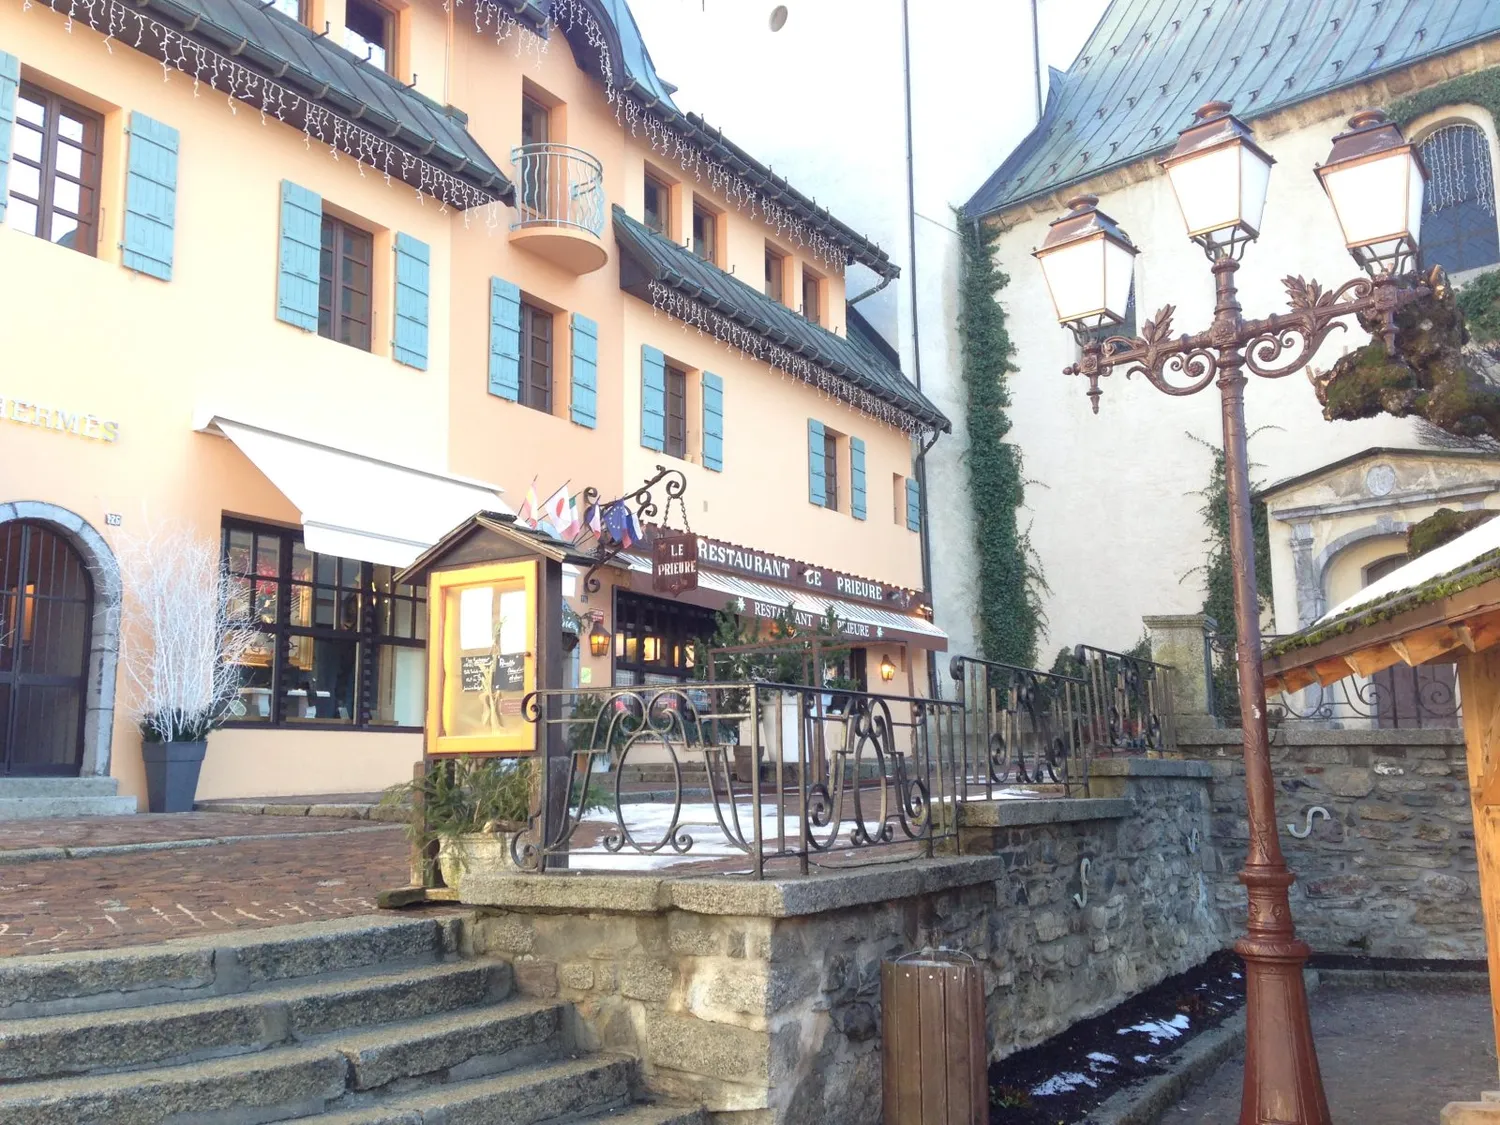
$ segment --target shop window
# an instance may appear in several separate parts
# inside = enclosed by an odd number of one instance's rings
[[[344,46],[356,56],[389,73],[394,73],[395,61],[395,36],[396,14],[370,0],[347,0],[345,38]]]
[[[665,370],[665,453],[676,458],[685,458],[687,451],[687,376],[685,371],[668,364]]]
[[[784,301],[784,286],[785,258],[768,244],[765,251],[765,295],[780,303]]]
[[[670,238],[670,188],[654,176],[648,171],[644,178],[644,207],[643,211],[645,224],[650,230]]]
[[[325,213],[322,218],[319,299],[319,335],[367,351],[371,349],[373,234]]]
[[[100,174],[101,118],[93,113],[40,88],[23,83],[17,92],[5,221],[9,227],[93,256],[97,248],[97,200]]]
[[[619,591],[615,603],[615,683],[619,686],[632,686],[656,682],[676,682],[694,679],[699,659],[717,627],[713,611],[687,604]]]
[[[1425,190],[1420,235],[1421,252],[1424,266],[1440,265],[1451,274],[1491,265],[1500,260],[1500,235],[1497,231],[1495,193],[1489,141],[1483,131],[1472,124],[1458,123],[1438,128],[1420,144],[1420,153],[1430,177]]]
[[[700,206],[695,206],[693,214],[692,247],[694,254],[711,263],[717,263],[717,215]]]
[[[802,276],[802,313],[807,320],[821,325],[821,294],[822,278],[804,266]]]
[[[223,530],[223,548],[231,583],[231,614],[258,626],[260,639],[241,659],[239,692],[231,710],[231,722],[268,726],[421,727],[425,702],[426,588],[395,584],[394,568],[310,551],[295,531],[227,520]]]
[[[521,305],[521,368],[522,374],[521,401],[523,405],[545,413],[552,413],[553,347],[553,314],[522,299]]]

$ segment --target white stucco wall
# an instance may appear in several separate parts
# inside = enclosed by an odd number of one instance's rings
[[[899,349],[907,375],[914,376],[913,309],[919,317],[923,389],[955,423],[955,434],[941,438],[928,458],[928,500],[934,510],[932,558],[937,622],[951,634],[950,652],[975,652],[974,593],[977,577],[968,507],[964,401],[956,327],[959,260],[951,207],[963,203],[1035,124],[1032,0],[910,0],[917,262],[914,271],[909,250],[900,0],[787,0],[788,20],[778,33],[768,27],[774,0],[630,0],[660,74],[680,86],[679,104],[692,108],[859,232],[877,241],[903,270],[902,278],[857,307]],[[1067,67],[1108,0],[1039,0],[1042,63]],[[859,294],[877,279],[857,266],[847,280],[850,295]]]
[[[1024,449],[1032,505],[1038,514],[1031,534],[1052,593],[1047,597],[1049,649],[1082,641],[1114,647],[1132,645],[1142,634],[1141,616],[1200,610],[1204,588],[1199,574],[1206,533],[1196,492],[1207,484],[1212,453],[1192,438],[1217,444],[1222,436],[1218,393],[1212,388],[1190,398],[1168,397],[1140,379],[1107,378],[1099,417],[1091,415],[1083,381],[1060,374],[1077,352],[1070,335],[1058,326],[1031,251],[1042,242],[1051,215],[1018,216],[998,242],[999,261],[1013,279],[1002,295],[1021,373],[1014,378],[1014,438]],[[1246,254],[1239,277],[1244,315],[1256,318],[1286,308],[1280,278],[1297,273],[1331,288],[1358,273],[1343,246],[1333,214],[1312,170],[1344,123],[1340,114],[1261,141],[1279,163],[1273,168],[1262,237]],[[1417,445],[1412,422],[1391,418],[1332,423],[1324,421],[1309,381],[1300,373],[1275,381],[1252,377],[1246,395],[1253,480],[1267,483],[1298,474],[1369,447]],[[1203,330],[1212,316],[1212,282],[1203,253],[1187,241],[1167,179],[1157,176],[1102,195],[1100,207],[1116,219],[1143,251],[1137,259],[1137,307],[1140,324],[1166,302],[1177,306],[1173,333]],[[1333,335],[1313,361],[1324,370],[1344,351],[1368,339],[1356,328]]]

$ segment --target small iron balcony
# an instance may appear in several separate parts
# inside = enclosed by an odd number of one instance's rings
[[[551,142],[519,146],[511,152],[515,172],[517,216],[511,226],[511,240],[579,275],[600,269],[609,257],[601,239],[607,211],[601,164],[593,155],[571,146]]]

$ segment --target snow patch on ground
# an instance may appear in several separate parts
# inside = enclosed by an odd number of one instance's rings
[[[1092,1062],[1106,1064],[1117,1065],[1119,1060],[1115,1056],[1101,1052],[1091,1052],[1086,1057]]]
[[[1064,1072],[1051,1077],[1044,1082],[1032,1088],[1031,1093],[1034,1097],[1054,1096],[1074,1090],[1081,1086],[1097,1088],[1097,1082],[1080,1072]]]
[[[1123,1035],[1136,1032],[1147,1035],[1154,1046],[1180,1037],[1182,1033],[1190,1028],[1191,1022],[1187,1015],[1179,1013],[1170,1020],[1154,1020],[1118,1030],[1118,1034]]]

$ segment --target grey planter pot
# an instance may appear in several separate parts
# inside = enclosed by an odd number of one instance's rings
[[[201,767],[206,751],[206,742],[175,742],[145,742],[142,747],[146,775],[148,811],[152,813],[192,812]]]

